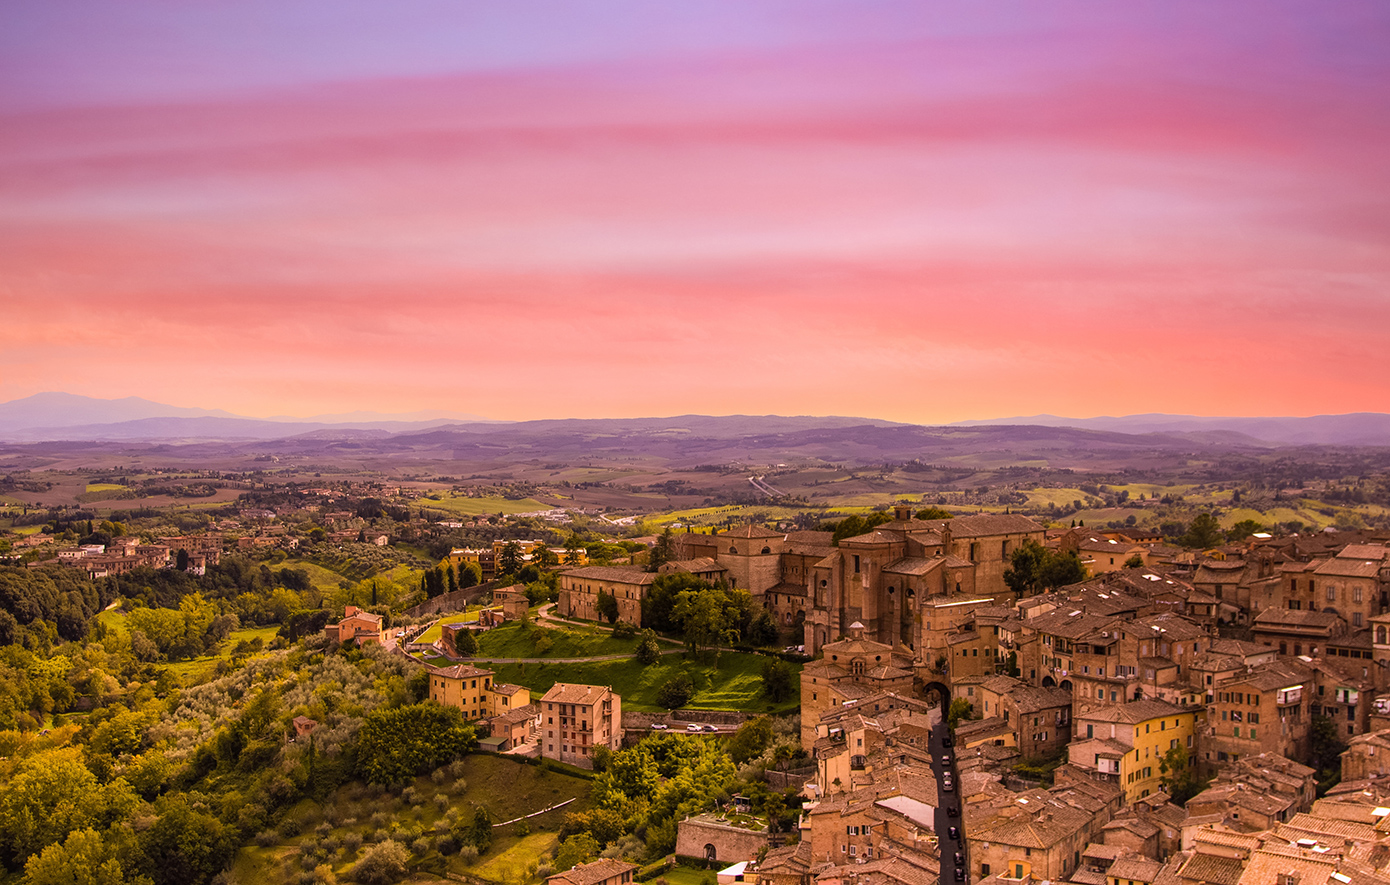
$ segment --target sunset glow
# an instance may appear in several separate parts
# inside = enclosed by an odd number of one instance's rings
[[[807,3],[593,4],[25,2],[0,12],[0,401],[49,390],[225,409],[247,415],[447,409],[505,419],[706,413],[857,415],[926,423],[1038,413],[1288,415],[1390,410],[1390,9],[1382,4]]]

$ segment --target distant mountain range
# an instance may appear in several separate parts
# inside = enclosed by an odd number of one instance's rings
[[[277,439],[316,431],[344,429],[398,432],[460,422],[486,422],[479,416],[437,410],[398,414],[359,411],[302,418],[279,416],[264,419],[241,416],[223,410],[177,407],[136,397],[104,399],[58,392],[47,392],[0,404],[0,441],[29,442],[58,440],[231,439]]]
[[[1047,415],[957,422],[954,426],[992,426],[1009,425],[1067,427],[1135,434],[1154,433],[1194,433],[1220,431],[1239,433],[1254,440],[1277,445],[1390,446],[1390,414],[1365,412],[1340,415],[1323,415],[1308,417],[1207,417],[1155,414],[1079,419]]]
[[[852,417],[762,416],[682,416],[663,418],[595,419],[559,419],[518,422],[492,422],[478,416],[438,411],[389,414],[362,411],[302,417],[249,418],[218,410],[171,406],[136,397],[104,399],[53,392],[0,404],[0,440],[13,443],[57,441],[158,441],[169,442],[279,440],[296,438],[321,441],[348,439],[381,441],[400,434],[413,444],[425,442],[433,432],[456,440],[508,439],[510,445],[521,444],[526,436],[591,438],[632,436],[651,442],[689,438],[760,441],[788,434],[808,435],[857,428],[885,430],[919,427],[898,422]],[[1266,448],[1303,445],[1390,446],[1390,413],[1358,413],[1307,417],[1207,417],[1155,414],[1079,419],[1047,415],[957,422],[944,428],[1020,427],[1058,428],[1131,435],[1165,436],[1169,444],[1184,439],[1208,445]]]

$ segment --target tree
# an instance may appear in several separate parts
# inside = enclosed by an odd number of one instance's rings
[[[465,589],[473,587],[481,582],[481,572],[478,564],[471,562],[460,562],[458,570],[458,583],[460,588]]]
[[[1191,766],[1187,749],[1181,745],[1169,749],[1161,758],[1159,767],[1162,787],[1176,805],[1185,805],[1188,800],[1205,789],[1208,780],[1198,777],[1195,769]]]
[[[687,703],[693,695],[695,686],[690,676],[684,673],[680,673],[670,679],[659,688],[657,696],[658,703],[669,709],[676,709]]]
[[[236,848],[235,833],[215,816],[199,809],[185,794],[171,794],[160,799],[156,805],[160,815],[152,827],[138,834],[138,848],[143,857],[143,867],[152,877],[157,885],[185,885],[207,883],[227,864]]]
[[[1140,568],[1144,567],[1144,561],[1141,554],[1136,553],[1132,555],[1124,562],[1123,567],[1127,569],[1134,568]]]
[[[499,575],[514,575],[521,569],[523,555],[521,545],[515,541],[508,541],[502,548],[498,557],[497,567]]]
[[[189,555],[186,549],[180,548],[177,553],[176,562],[176,568],[180,571],[187,572],[189,563]]]
[[[636,660],[644,665],[649,665],[654,663],[659,659],[661,650],[658,642],[654,635],[645,635],[638,644],[635,653]],[[650,634],[650,630],[645,632]]]
[[[668,527],[659,537],[649,553],[647,571],[656,572],[666,563],[674,560],[675,555],[673,531]]]
[[[565,550],[564,561],[566,565],[578,565],[581,561],[581,552],[584,548],[581,540],[577,534],[572,532],[565,542],[564,547]]]
[[[40,854],[32,856],[25,866],[25,885],[121,885],[148,880],[127,878],[119,861],[112,856],[104,838],[90,827],[70,833],[64,842],[47,845]]]
[[[762,754],[772,740],[773,732],[771,724],[767,717],[758,717],[742,723],[728,743],[726,748],[735,765],[740,765]]]
[[[479,649],[478,642],[472,630],[466,629],[454,631],[456,649],[459,655],[465,657],[472,657],[476,655]]]
[[[486,808],[479,806],[474,814],[470,840],[480,855],[485,853],[490,849],[492,838],[492,817]]]
[[[426,702],[394,708],[377,708],[368,715],[358,734],[357,771],[365,779],[374,783],[393,784],[434,769],[473,749],[476,744],[474,729],[464,723],[462,712],[457,708]]]
[[[766,658],[762,666],[763,692],[774,702],[779,702],[791,696],[794,690],[791,667],[786,661],[776,658]]]
[[[1177,540],[1180,545],[1190,548],[1204,549],[1217,546],[1222,542],[1223,538],[1219,523],[1214,515],[1210,513],[1202,513],[1195,517],[1185,533]]]
[[[1339,781],[1341,768],[1340,756],[1346,749],[1346,745],[1342,739],[1336,722],[1327,716],[1317,716],[1312,719],[1310,731],[1310,764],[1316,769],[1319,782],[1318,791],[1320,795]]]
[[[1232,542],[1236,542],[1244,540],[1257,533],[1266,530],[1263,525],[1252,519],[1246,519],[1235,523],[1226,533],[1227,539]]]
[[[948,511],[935,506],[930,506],[915,513],[915,519],[920,520],[947,520],[952,519],[954,515]]]
[[[395,840],[387,839],[369,849],[365,855],[352,867],[351,876],[354,880],[365,885],[388,885],[399,880],[405,876],[409,853],[405,846]]]
[[[555,869],[561,871],[568,871],[577,865],[593,859],[598,853],[600,849],[597,841],[587,833],[580,833],[569,837],[562,842],[558,848],[555,861]]]
[[[619,606],[616,596],[608,593],[604,589],[599,589],[597,596],[596,608],[599,615],[607,619],[610,624],[616,622],[619,614]]]
[[[947,716],[947,723],[949,728],[954,729],[961,719],[968,719],[972,718],[973,712],[973,705],[969,702],[962,698],[956,698],[951,701]]]
[[[1008,587],[1021,595],[1031,595],[1082,581],[1087,577],[1086,569],[1075,552],[1064,553],[1045,548],[1036,542],[1028,540],[1011,554],[1010,568],[1006,569],[1003,578]]]

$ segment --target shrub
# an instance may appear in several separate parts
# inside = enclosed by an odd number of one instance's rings
[[[278,833],[273,830],[264,830],[257,833],[254,838],[255,844],[260,847],[264,848],[269,847],[279,841],[280,837]]]
[[[479,852],[475,845],[465,844],[459,850],[459,857],[466,862],[470,863],[477,860]]]
[[[423,857],[431,851],[432,847],[432,840],[424,836],[420,836],[411,843],[410,849],[412,853],[418,857]]]
[[[353,879],[364,885],[387,885],[396,881],[405,876],[409,854],[402,844],[389,839],[376,845],[360,860],[352,867],[351,874]]]
[[[633,624],[623,621],[619,621],[613,627],[612,632],[613,638],[624,639],[631,638],[637,634],[637,627]]]
[[[442,793],[436,793],[433,800],[435,805],[440,812],[444,812],[449,808],[450,800],[446,794]]]
[[[361,846],[363,842],[363,836],[360,832],[354,831],[350,831],[343,836],[343,847],[350,853],[354,854]]]
[[[689,675],[682,673],[673,677],[661,686],[658,691],[657,698],[658,703],[670,709],[676,709],[686,704],[694,694],[694,684]]]

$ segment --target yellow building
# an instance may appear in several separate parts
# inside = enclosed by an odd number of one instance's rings
[[[1204,708],[1182,707],[1158,700],[1148,699],[1122,704],[1098,707],[1076,715],[1074,721],[1074,739],[1068,749],[1070,763],[1096,773],[1103,780],[1118,784],[1125,792],[1126,804],[1159,791],[1163,774],[1161,767],[1164,757],[1171,749],[1181,748],[1191,761],[1198,718]]]

